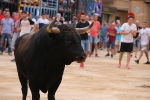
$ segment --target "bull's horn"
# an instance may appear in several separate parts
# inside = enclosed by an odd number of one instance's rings
[[[86,27],[82,28],[76,28],[76,29],[80,34],[84,33],[89,30],[90,30],[94,23],[94,21],[92,24]]]
[[[51,33],[59,34],[60,32],[59,28],[55,27],[53,27],[56,21],[56,16],[55,19],[47,26],[47,30],[50,34]]]

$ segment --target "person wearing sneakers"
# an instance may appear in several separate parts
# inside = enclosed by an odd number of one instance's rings
[[[88,34],[89,33],[85,32],[81,34],[80,33],[81,39],[81,43],[82,47],[86,54],[87,57],[90,52],[90,43],[88,38]],[[80,18],[80,22],[77,23],[76,28],[82,28],[86,27],[90,25],[88,21],[86,21],[86,15],[83,13],[82,13]],[[84,63],[81,63],[80,66],[80,68],[84,68]]]
[[[8,41],[8,54],[11,55],[12,55],[11,44],[12,39],[11,39],[13,35],[14,27],[14,21],[11,17],[10,19],[10,13],[11,12],[7,11],[5,13],[5,18],[2,19],[1,24],[0,33],[2,36],[0,48],[0,53],[2,56],[4,49],[4,43],[6,38]]]
[[[114,21],[111,22],[111,27],[110,25],[108,29],[108,33],[107,36],[108,34],[107,48],[107,55],[105,56],[110,56],[109,52],[110,50],[110,46],[111,48],[111,57],[113,57],[114,53],[114,49],[116,37],[117,31],[115,27],[116,25]]]
[[[99,32],[100,30],[100,22],[98,20],[98,15],[94,15],[94,24],[91,29],[90,32],[90,48],[92,52],[92,45],[94,42],[95,56],[95,57],[99,57],[98,54],[97,50],[98,52],[98,44],[97,46]],[[90,53],[90,55],[91,55],[91,54]]]
[[[140,37],[141,39],[141,52],[139,58],[136,60],[135,61],[138,65],[139,63],[139,62],[142,56],[143,56],[143,52],[144,52],[147,59],[147,62],[144,64],[150,64],[150,61],[148,53],[148,49],[149,41],[148,37],[150,33],[148,31],[146,22],[143,22],[142,27],[142,29],[140,31],[139,36],[135,41],[139,39]]]
[[[134,23],[133,25],[134,18],[134,14],[133,13],[129,13],[127,17],[127,21],[128,19],[127,23],[124,23],[121,28],[121,33],[120,31],[121,35],[121,45],[120,50],[119,61],[118,68],[120,68],[122,59],[124,52],[128,53],[127,54],[127,61],[126,68],[130,69],[129,65],[131,53],[133,50],[133,36],[135,36],[137,31],[136,25]]]

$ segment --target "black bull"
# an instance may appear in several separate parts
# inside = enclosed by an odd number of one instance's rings
[[[15,50],[14,54],[15,54],[16,63],[17,67],[18,75],[22,88],[22,96],[23,94],[22,100],[26,100],[27,92],[28,89],[27,80],[29,80],[29,85],[32,95],[32,100],[39,100],[40,96],[39,92],[40,90],[44,93],[48,92],[48,100],[55,100],[55,93],[59,86],[61,82],[65,66],[70,64],[74,61],[81,62],[85,61],[86,56],[81,46],[81,41],[80,36],[76,30],[72,26],[68,25],[54,25],[60,30],[60,34],[51,33],[47,32],[46,28],[48,27],[46,26],[45,26],[38,32],[34,34],[26,34],[22,36],[16,41]]]

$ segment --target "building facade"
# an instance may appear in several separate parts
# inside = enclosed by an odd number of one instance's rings
[[[110,23],[112,21],[116,20],[120,20],[122,24],[123,23],[127,21],[126,20],[128,12],[133,12],[135,15],[135,21],[138,20],[141,22],[139,23],[146,22],[147,22],[149,28],[150,26],[150,10],[149,12],[150,8],[150,0],[103,0],[103,7],[112,7],[116,8],[116,12],[113,13],[109,12],[104,13],[102,17],[102,20],[105,20]],[[105,10],[109,10],[104,8],[103,8]]]

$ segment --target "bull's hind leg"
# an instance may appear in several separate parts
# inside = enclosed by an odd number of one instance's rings
[[[54,86],[48,90],[48,100],[55,100],[55,93],[57,90],[61,82],[62,78],[62,77],[63,76],[59,77],[57,81],[56,82],[55,84],[54,82]]]
[[[23,87],[21,88],[23,97],[22,96],[22,100],[26,100],[27,92],[28,91],[27,80],[19,71],[18,74],[21,85]]]
[[[37,80],[30,80],[29,78],[29,85],[32,95],[32,100],[40,100],[40,97],[38,85],[36,81]]]

